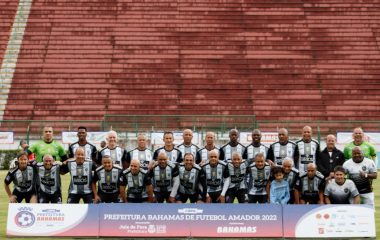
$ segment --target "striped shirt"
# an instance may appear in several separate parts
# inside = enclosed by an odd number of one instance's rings
[[[153,168],[150,172],[149,174],[152,180],[154,191],[157,192],[164,193],[171,192],[173,188],[173,178],[179,176],[179,171],[178,166],[179,165],[168,162],[167,166],[164,168],[162,168],[158,165]]]
[[[120,177],[123,169],[118,166],[113,166],[111,170],[110,171],[106,171],[102,165],[95,170],[94,176],[92,181],[95,183],[98,182],[98,187],[97,189],[98,193],[101,197],[104,196],[110,195],[114,197],[116,197],[119,195]]]
[[[261,170],[257,168],[255,163],[252,163],[248,168],[248,174],[249,172],[248,179],[249,191],[249,195],[265,195],[267,194],[266,189],[267,184],[270,179],[271,169],[270,165],[267,162]]]
[[[298,156],[298,150],[297,146],[294,142],[288,141],[287,144],[281,144],[280,142],[276,142],[271,145],[268,151],[268,154],[267,159],[273,160],[272,161],[276,164],[274,165],[279,165],[281,166],[283,161],[285,157],[289,157],[293,159]]]
[[[210,150],[209,150],[205,147],[204,147],[197,152],[196,157],[196,164],[198,164],[202,162],[203,160],[205,163],[208,162],[208,156],[209,152],[213,150],[218,150],[219,152],[219,148],[215,146],[214,147],[214,148]]]
[[[245,161],[243,161],[240,165],[240,166],[236,168],[231,162],[227,163],[229,164],[227,165],[231,181],[230,182],[229,189],[247,189],[247,181],[245,181],[246,179],[248,167],[247,165],[250,165]]]
[[[307,172],[307,164],[312,163],[316,164],[317,160],[319,157],[320,149],[319,145],[317,141],[312,139],[311,142],[307,143],[302,140],[297,141],[296,143],[299,155],[298,160],[294,158],[295,162],[295,168],[299,169],[300,175],[302,175]]]
[[[264,160],[268,159],[267,158],[269,148],[261,143],[259,147],[252,146],[254,145],[252,144],[251,144],[247,146],[242,156],[243,160],[244,158],[250,165],[253,161],[254,163],[255,158],[258,153],[262,153],[264,156]]]
[[[123,171],[120,177],[120,185],[123,186],[128,186],[127,195],[128,198],[139,199],[148,197],[146,186],[151,185],[152,183],[147,171],[143,169],[140,168],[140,171],[135,175],[133,175],[130,169],[127,169]]]
[[[181,163],[182,161],[182,154],[180,150],[176,148],[174,148],[171,150],[170,151],[165,149],[165,147],[160,147],[162,148],[159,148],[154,152],[153,159],[156,160],[160,152],[165,152],[168,158],[171,163]]]
[[[18,167],[8,172],[8,173],[4,181],[4,183],[8,185],[12,182],[14,183],[14,189],[18,191],[18,192],[25,193],[33,191],[37,190],[36,189],[36,179],[35,172],[33,167],[28,165],[26,169],[22,171]]]
[[[219,159],[224,161],[227,162],[231,160],[232,160],[232,155],[234,152],[238,152],[242,157],[245,150],[245,147],[241,144],[239,143],[235,146],[234,147],[229,144],[231,143],[228,143],[220,148],[220,154]]]
[[[70,174],[71,182],[70,180],[69,190],[69,194],[88,194],[92,193],[91,182],[92,184],[92,176],[93,176],[92,172],[96,170],[96,168],[92,161],[85,160],[82,165],[78,165],[75,160],[68,160],[66,164],[62,165],[61,170],[62,173],[66,173],[69,172]]]
[[[224,162],[219,160],[217,165],[213,167],[208,163],[202,166],[203,171],[204,171],[206,176],[207,190],[208,193],[218,192],[222,191],[224,180],[224,179],[229,177],[229,173],[227,165],[228,164]]]
[[[43,192],[47,194],[53,194],[60,193],[61,191],[61,183],[60,170],[60,166],[58,165],[53,165],[50,169],[46,169],[43,165],[43,163],[38,163],[36,167],[37,175],[37,180],[39,191]]]
[[[183,157],[185,154],[186,153],[191,153],[194,157],[195,159],[196,157],[196,155],[199,150],[199,147],[193,144],[192,144],[188,146],[183,143],[177,146],[175,147],[180,150]]]
[[[88,160],[93,160],[95,161],[97,157],[97,151],[96,147],[92,144],[87,142],[85,145],[80,145],[79,142],[75,142],[69,146],[69,158],[74,158],[75,152],[79,147],[84,148],[85,152],[85,159]]]
[[[127,158],[126,162],[127,160],[128,165],[130,165],[131,160],[135,159],[140,161],[140,167],[141,167],[146,170],[148,169],[149,164],[152,160],[153,158],[153,154],[151,150],[147,149],[143,150],[138,150],[140,149],[136,148],[135,149],[129,152],[128,151]]]

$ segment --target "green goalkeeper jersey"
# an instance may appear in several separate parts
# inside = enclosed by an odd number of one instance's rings
[[[62,145],[62,144],[57,141],[53,140],[52,142],[48,143],[42,140],[39,140],[30,147],[29,150],[35,154],[35,158],[37,162],[42,162],[42,159],[44,155],[48,154],[52,155],[55,160],[66,160],[66,153]]]
[[[360,145],[358,145],[360,147],[363,152],[364,157],[371,159],[373,159],[373,157],[376,157],[376,152],[375,147],[370,143],[365,141]],[[352,157],[352,149],[357,146],[353,143],[355,142],[351,142],[345,146],[344,151],[344,155],[346,160],[351,159]]]

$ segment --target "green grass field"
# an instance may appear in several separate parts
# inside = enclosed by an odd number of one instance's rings
[[[6,193],[4,189],[4,187],[2,187],[0,198],[0,239],[5,239],[6,237],[5,232],[6,234],[7,209],[8,211],[8,198]],[[374,185],[373,186],[375,190],[376,213],[375,217],[376,225],[379,223],[380,219],[380,180],[376,180],[378,181],[374,181]],[[69,179],[68,175],[64,175],[63,177],[62,175],[62,185],[63,183],[62,189],[68,189]],[[7,171],[0,171],[0,178],[3,183],[3,181],[7,173]],[[63,197],[64,203],[67,199],[67,191],[62,191]],[[376,228],[376,235],[380,237],[380,228]],[[41,238],[44,239],[48,239],[46,238]],[[68,238],[63,238],[66,239],[70,239]]]

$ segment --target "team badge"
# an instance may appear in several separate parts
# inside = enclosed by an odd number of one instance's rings
[[[14,219],[15,222],[17,226],[24,228],[25,228],[29,227],[33,225],[35,221],[35,217],[33,213],[28,209],[22,209],[21,211],[17,213]]]

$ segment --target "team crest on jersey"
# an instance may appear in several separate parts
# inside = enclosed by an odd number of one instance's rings
[[[365,171],[366,171],[367,167],[366,169],[366,166],[362,166],[362,170]]]
[[[348,191],[348,188],[344,188],[344,192],[347,193],[348,193],[349,189]]]

